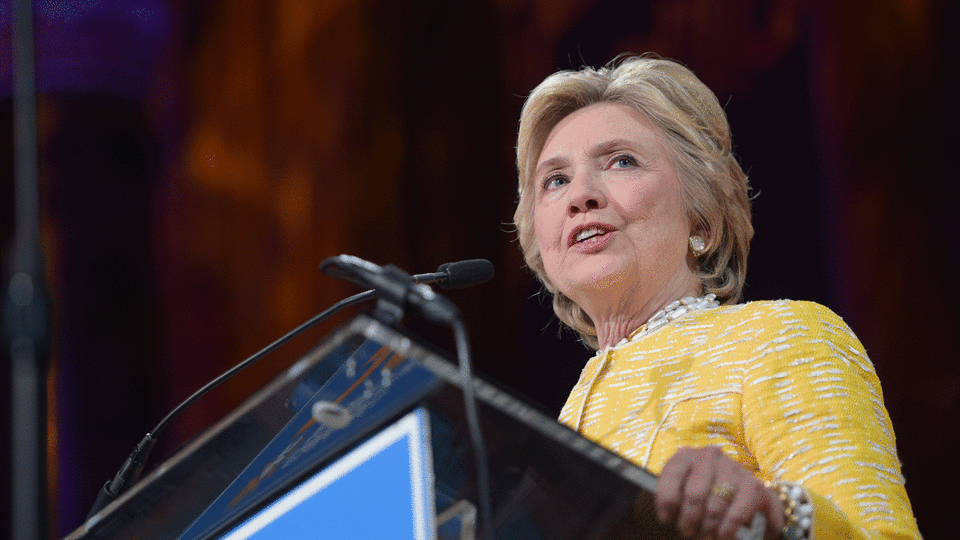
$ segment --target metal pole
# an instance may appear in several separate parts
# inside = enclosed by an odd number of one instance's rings
[[[40,540],[46,538],[45,487],[45,362],[47,319],[46,299],[39,242],[39,205],[36,100],[34,65],[33,8],[31,0],[14,0],[12,4],[14,159],[16,225],[11,265],[11,275],[5,295],[5,332],[11,358],[11,455],[12,459],[11,510],[12,540]]]

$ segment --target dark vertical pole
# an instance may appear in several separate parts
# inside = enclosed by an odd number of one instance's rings
[[[15,204],[16,225],[10,270],[11,277],[5,292],[5,331],[11,359],[11,463],[12,540],[40,540],[46,538],[45,487],[45,395],[47,308],[39,242],[39,204],[36,99],[34,64],[33,13],[31,0],[13,0],[13,97]]]

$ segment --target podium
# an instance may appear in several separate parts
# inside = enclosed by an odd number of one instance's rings
[[[335,332],[236,409],[159,466],[70,535],[66,540],[121,539],[366,538],[473,539],[479,526],[476,467],[464,413],[462,385],[457,368],[439,352],[409,336],[363,314]],[[657,477],[595,444],[491,384],[475,378],[474,386],[489,465],[490,498],[494,539],[569,540],[620,538],[677,539],[679,534],[656,521],[652,502]]]

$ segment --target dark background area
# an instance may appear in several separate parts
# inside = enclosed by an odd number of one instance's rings
[[[487,285],[448,294],[462,308],[472,334],[476,370],[556,414],[590,352],[558,326],[547,299],[523,262],[510,224],[516,199],[515,134],[524,95],[555,70],[602,65],[621,52],[651,52],[683,62],[714,90],[729,115],[736,151],[754,186],[754,237],[745,299],[810,298],[836,310],[861,338],[880,376],[915,514],[926,538],[946,537],[951,530],[944,502],[955,500],[960,471],[954,456],[960,443],[960,317],[952,299],[957,284],[960,190],[955,163],[960,117],[960,16],[950,0],[730,0],[439,1],[267,0],[36,0],[42,237],[53,304],[53,353],[48,381],[48,455],[51,539],[78,527],[102,484],[113,475],[138,440],[171,408],[208,380],[356,289],[320,274],[316,266],[326,257],[345,253],[419,273],[449,261],[484,257],[494,262],[498,277]],[[158,461],[231,409],[351,315],[347,313],[294,342],[198,403],[162,437],[153,461]],[[0,237],[8,250],[12,231],[10,0],[0,0]],[[415,329],[445,345],[446,333],[420,325]],[[5,368],[0,395],[9,410],[9,374]],[[0,470],[9,479],[10,467],[6,445]],[[4,491],[2,514],[6,523],[10,494]],[[9,413],[0,422],[8,434]]]

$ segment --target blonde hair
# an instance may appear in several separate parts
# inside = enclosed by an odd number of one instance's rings
[[[641,113],[655,126],[681,181],[681,190],[690,223],[706,242],[706,251],[698,257],[696,271],[704,293],[715,293],[720,303],[736,303],[742,295],[750,240],[753,236],[748,181],[732,151],[731,133],[725,114],[716,97],[690,70],[676,62],[648,56],[620,57],[601,69],[584,67],[578,71],[560,71],[546,78],[529,96],[522,109],[517,142],[517,164],[519,176],[519,200],[514,220],[525,261],[553,296],[554,311],[560,320],[579,334],[587,345],[597,349],[596,328],[585,311],[556,289],[546,274],[534,231],[533,212],[535,198],[534,171],[547,138],[554,127],[570,113],[593,104],[609,102],[627,105]]]

